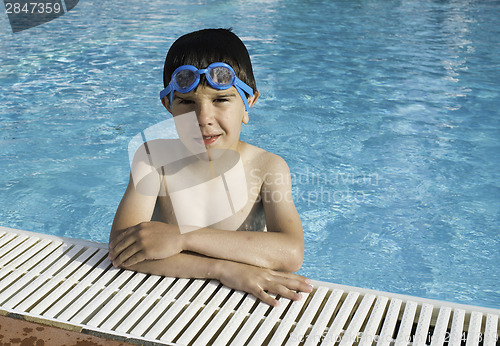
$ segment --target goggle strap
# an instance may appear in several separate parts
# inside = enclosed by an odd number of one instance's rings
[[[162,99],[169,94],[173,90],[171,82],[167,87],[160,92],[160,99]]]
[[[235,87],[243,101],[245,106],[245,109],[248,113],[249,109],[249,105],[245,94],[241,88],[237,85],[235,83]]]
[[[242,81],[237,77],[235,77],[235,86],[241,87],[240,88],[244,91],[251,96],[253,96],[253,89],[245,83]]]

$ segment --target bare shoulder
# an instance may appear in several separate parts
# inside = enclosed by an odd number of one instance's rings
[[[268,177],[274,174],[280,174],[289,175],[290,171],[288,166],[285,160],[280,156],[250,144],[242,142],[243,146],[241,153],[244,160],[252,169],[260,172],[262,177]]]

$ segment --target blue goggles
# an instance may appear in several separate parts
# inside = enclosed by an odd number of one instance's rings
[[[162,99],[170,93],[170,103],[172,106],[174,90],[181,93],[187,93],[196,88],[199,84],[201,75],[205,74],[207,81],[212,88],[219,90],[226,90],[235,85],[235,87],[244,102],[246,111],[249,109],[247,98],[244,93],[245,92],[251,96],[253,96],[253,89],[239,79],[230,65],[220,62],[210,64],[206,69],[198,69],[194,66],[190,65],[184,65],[177,68],[172,75],[171,81],[167,87],[160,92],[160,99]]]

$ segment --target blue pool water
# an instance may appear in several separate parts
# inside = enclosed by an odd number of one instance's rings
[[[418,296],[500,308],[500,46],[500,1],[388,1],[384,0],[334,1],[186,1],[91,1],[82,0],[71,12],[46,24],[13,35],[5,12],[0,18],[0,225],[38,232],[106,242],[113,216],[128,179],[128,142],[138,132],[168,117],[156,96],[162,88],[163,58],[172,41],[182,34],[205,27],[232,27],[247,45],[253,60],[260,98],[242,135],[244,140],[285,157],[293,173],[294,195],[305,230],[306,256],[301,273],[315,279]]]

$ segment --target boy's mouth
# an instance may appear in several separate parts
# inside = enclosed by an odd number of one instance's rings
[[[204,135],[202,136],[204,145],[206,145],[206,146],[214,143],[220,137],[220,133],[219,135],[214,135],[206,136]]]

